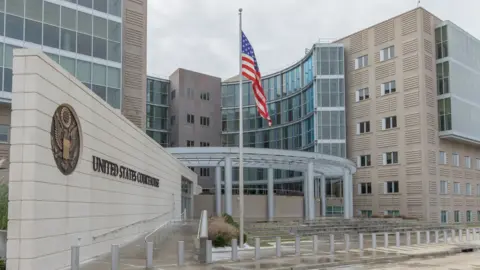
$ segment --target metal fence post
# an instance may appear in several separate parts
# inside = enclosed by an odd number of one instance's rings
[[[330,234],[330,254],[334,254],[335,250],[334,235],[332,234]]]
[[[470,241],[470,230],[468,227],[466,230],[466,241]]]
[[[350,238],[349,234],[345,234],[344,236],[345,246],[345,251],[348,252],[349,252],[350,246]]]
[[[388,248],[388,233],[384,233],[384,247],[387,248]]]
[[[409,231],[407,231],[406,236],[406,245],[409,246],[411,245],[411,232]]]
[[[232,261],[237,261],[238,259],[238,250],[237,239],[232,239],[231,242],[231,249],[232,247],[231,257]]]
[[[282,237],[278,236],[276,238],[276,255],[277,257],[281,257],[281,238]]]
[[[178,241],[178,254],[177,252],[178,258],[178,266],[183,266],[184,264],[184,241]]]
[[[396,241],[396,247],[399,247],[400,245],[400,233],[398,232],[395,233]]]
[[[439,231],[435,231],[435,243],[439,243]]]
[[[111,247],[111,260],[112,258],[111,266],[111,270],[119,270],[119,245],[117,244],[112,244]]]
[[[372,249],[376,249],[377,248],[376,243],[376,233],[372,233]]]
[[[420,231],[418,231],[416,232],[417,238],[417,245],[421,244],[421,236]]]
[[[148,268],[152,268],[153,266],[153,242],[147,242],[146,244],[147,250],[146,267]]]
[[[71,270],[80,270],[79,258],[80,254],[80,247],[81,246],[75,245],[71,247]]]
[[[426,243],[429,244],[430,242],[430,231],[426,231]]]

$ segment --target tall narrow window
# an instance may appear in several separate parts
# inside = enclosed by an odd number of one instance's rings
[[[367,66],[368,64],[368,55],[365,55],[361,56],[355,59],[355,69],[359,69]]]
[[[380,51],[380,61],[385,61],[390,59],[394,57],[394,46],[390,46],[390,47],[385,48]]]

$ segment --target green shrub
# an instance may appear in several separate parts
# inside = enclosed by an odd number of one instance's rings
[[[0,260],[0,270],[6,270],[6,265],[5,260]]]
[[[227,242],[224,237],[223,235],[219,234],[220,235],[216,235],[216,236],[212,241],[212,245],[215,247],[223,247],[227,246]]]
[[[8,218],[8,185],[6,184],[0,184],[0,230],[7,230]]]

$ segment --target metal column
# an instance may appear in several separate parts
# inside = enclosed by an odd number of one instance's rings
[[[311,160],[308,164],[307,171],[308,191],[307,189],[308,195],[308,219],[311,220],[315,219],[315,214],[314,195],[314,178],[313,167],[313,163]]]
[[[344,170],[343,183],[343,195],[344,213],[344,218],[350,218],[350,212],[349,208],[350,204],[349,195],[349,172],[348,170]]]
[[[268,199],[267,198],[268,210],[268,220],[273,222],[275,210],[274,199],[274,183],[273,179],[274,173],[273,168],[268,168],[267,174],[268,178],[267,189],[268,189],[267,193]]]
[[[230,215],[232,215],[232,162],[231,157],[225,157],[225,212]]]
[[[322,216],[326,216],[326,180],[324,175],[321,175],[320,181],[320,185],[321,209],[321,214]]]
[[[221,216],[222,215],[221,196],[221,167],[219,166],[218,165],[215,169],[215,183],[216,193],[215,191],[216,197],[215,195],[216,201],[216,212],[217,216]]]

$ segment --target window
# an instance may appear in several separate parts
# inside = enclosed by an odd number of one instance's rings
[[[452,162],[454,166],[460,166],[459,161],[459,155],[455,153],[453,153],[452,156]]]
[[[356,102],[358,102],[364,100],[369,99],[369,88],[367,87],[368,88],[364,88],[356,90]]]
[[[380,61],[385,61],[390,59],[394,57],[394,46],[390,46],[390,47],[380,50]]]
[[[79,32],[82,32],[88,34],[92,34],[92,30],[93,18],[91,14],[89,14],[78,11],[78,15],[77,26]]]
[[[366,217],[368,218],[372,217],[372,213],[373,214],[372,210],[361,210],[361,215],[362,217]]]
[[[75,30],[77,29],[76,25],[77,21],[77,14],[76,10],[71,9],[66,7],[61,7],[61,27],[64,28],[72,30],[76,31]]]
[[[440,151],[439,154],[439,164],[445,164],[443,165],[447,164],[447,156],[445,152],[444,151]]]
[[[382,120],[382,130],[385,130],[395,128],[397,127],[397,120],[396,116],[389,116],[391,117],[387,117],[383,119]]]
[[[94,2],[93,8],[98,11],[100,11],[106,13],[107,13],[107,0],[94,0],[93,4]]]
[[[91,56],[92,54],[92,37],[89,35],[78,33],[77,34],[77,52],[84,55]]]
[[[471,168],[471,158],[469,156],[465,156],[465,167],[467,168]]]
[[[42,43],[42,25],[41,23],[25,19],[25,41],[35,43],[41,45]]]
[[[194,123],[194,115],[190,114],[187,114],[187,123],[195,124]]]
[[[451,98],[443,98],[445,99],[440,99],[437,101],[438,107],[438,111],[439,131],[451,130],[452,129],[452,125],[451,104]]]
[[[206,177],[210,176],[210,168],[200,168],[200,176],[202,176]]]
[[[396,85],[395,81],[392,81],[388,82],[381,84],[381,94],[382,96],[388,94],[390,94],[396,92]]]
[[[24,14],[24,1],[22,0],[7,0],[6,3],[6,11],[9,13],[21,16],[25,15]],[[3,5],[3,3],[6,1],[1,1]]]
[[[25,17],[31,19],[39,21],[42,21],[43,5],[43,1],[41,0],[27,0],[26,2],[25,13]],[[1,2],[3,3],[3,1],[0,1]]]
[[[372,194],[371,184],[370,182],[368,183],[362,183],[358,184],[358,194]]]
[[[61,49],[72,52],[76,52],[76,43],[77,45],[76,38],[76,33],[73,31],[68,30],[64,29],[61,29]]]
[[[108,23],[108,39],[113,41],[120,42],[121,42],[121,32],[122,28],[120,23],[113,21],[109,20]]]
[[[174,115],[172,115],[170,120],[171,124],[172,127],[175,123],[175,120],[176,116]]]
[[[389,216],[397,217],[400,216],[400,211],[398,210],[386,210],[385,212],[384,210],[384,215]]]
[[[398,164],[398,152],[386,152],[388,153],[383,153],[383,165]]]
[[[107,58],[107,42],[105,39],[94,37],[93,40],[93,56],[98,58],[105,59]]]
[[[189,140],[186,141],[187,147],[194,147],[194,142],[195,141]]]
[[[441,180],[440,183],[440,194],[445,195],[443,194],[448,194],[448,182],[444,180]]]
[[[175,99],[176,95],[176,90],[172,90],[171,93],[171,100]]]
[[[359,69],[364,67],[368,65],[368,55],[365,55],[361,56],[355,59],[355,69]]]
[[[357,123],[357,134],[361,134],[370,132],[370,122],[368,121],[363,122]]]
[[[397,181],[389,181],[384,183],[384,192],[385,194],[394,193],[398,193],[399,191],[399,182]]]
[[[0,143],[8,143],[9,141],[9,136],[10,126],[6,125],[0,125]]]
[[[454,221],[455,223],[459,223],[461,219],[460,215],[460,211],[459,210],[455,210],[454,213]]]
[[[203,100],[210,100],[210,97],[209,92],[205,92],[207,93],[202,93],[200,94],[200,98]]]
[[[460,183],[458,182],[454,182],[454,193],[455,195],[459,195],[461,194]]]
[[[362,155],[357,158],[357,167],[366,167],[371,166],[371,155]]]
[[[60,39],[59,34],[59,28],[51,25],[43,24],[43,45],[48,46],[54,48],[59,48],[59,43]]]
[[[200,125],[205,126],[209,126],[210,124],[210,119],[209,117],[205,117],[201,116],[200,119]]]
[[[92,8],[92,1],[94,0],[78,0],[78,4],[89,8]]]
[[[444,210],[442,210],[441,213],[441,223],[448,223],[448,212]]]
[[[449,93],[449,62],[445,61],[447,62],[439,63],[436,65],[437,69],[437,95],[441,95]]]
[[[121,47],[120,43],[116,42],[108,41],[108,55],[107,59],[111,61],[117,62],[121,62]]]
[[[24,40],[24,19],[19,17],[7,14],[6,16],[5,27],[5,35],[8,37],[20,40]]]
[[[209,147],[210,145],[210,143],[208,142],[200,142],[200,147]]]
[[[60,6],[44,1],[44,22],[50,24],[57,26],[60,26]]]
[[[91,63],[89,62],[84,61],[80,60],[77,60],[77,62],[76,77],[82,82],[87,83],[91,83]]]
[[[466,194],[467,196],[471,196],[472,194],[472,190],[471,185],[470,183],[466,183]]]
[[[466,213],[466,222],[472,222],[472,212],[471,210],[467,210]]]
[[[435,30],[435,35],[436,51],[437,59],[440,59],[448,56],[448,43],[447,26],[445,25],[436,29]]]
[[[121,16],[121,0],[110,0],[109,3],[108,13],[117,16]]]

